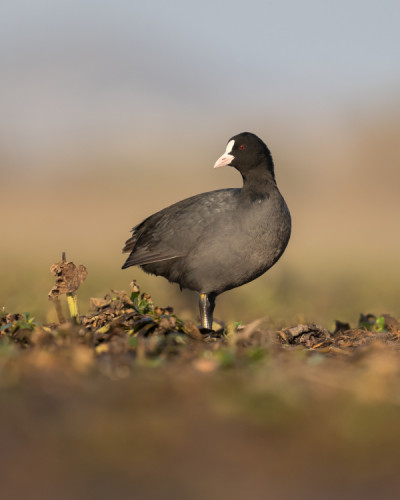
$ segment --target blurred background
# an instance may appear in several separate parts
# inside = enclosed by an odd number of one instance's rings
[[[160,306],[172,305],[179,316],[195,319],[197,295],[180,290],[163,279],[147,276],[137,267],[122,271],[122,247],[132,227],[148,215],[176,201],[203,191],[241,185],[240,175],[232,168],[212,170],[229,137],[244,130],[254,132],[268,144],[275,160],[277,181],[293,216],[293,236],[279,264],[257,281],[220,296],[215,316],[225,321],[250,320],[262,315],[285,324],[296,321],[320,321],[329,327],[335,318],[355,323],[360,312],[400,314],[399,253],[400,110],[399,3],[394,0],[284,1],[236,0],[149,2],[67,0],[2,1],[0,20],[0,51],[2,66],[0,85],[0,206],[1,212],[0,306],[11,312],[29,311],[42,320],[55,319],[46,295],[54,282],[48,268],[66,252],[68,260],[87,265],[89,274],[78,295],[82,312],[88,309],[89,296],[102,296],[111,289],[127,289],[134,277]]]

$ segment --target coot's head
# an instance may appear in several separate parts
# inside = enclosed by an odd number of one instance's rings
[[[258,137],[254,134],[248,132],[244,132],[234,136],[228,141],[225,153],[218,159],[214,166],[216,168],[228,165],[234,167],[244,176],[253,169],[261,169],[269,171],[274,179],[274,167],[271,154],[265,143]]]

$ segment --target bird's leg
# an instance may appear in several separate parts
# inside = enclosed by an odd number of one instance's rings
[[[207,293],[201,293],[200,296],[199,306],[200,308],[200,314],[202,327],[211,330],[213,321],[213,313],[215,305],[215,301],[216,295],[213,293],[205,294]]]

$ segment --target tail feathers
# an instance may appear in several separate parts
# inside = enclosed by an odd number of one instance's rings
[[[132,236],[126,242],[122,252],[130,254],[121,269],[136,265],[140,266],[173,259],[186,256],[185,252],[178,251],[174,248],[158,244],[154,244],[154,242],[150,245],[141,241],[138,246],[138,242],[140,234],[137,233],[134,227]]]
[[[121,269],[125,269],[133,265],[130,261],[129,257],[125,262],[121,268]]]
[[[146,252],[146,249],[143,253],[140,248],[139,251],[131,254],[126,261],[122,267],[122,269],[135,265],[141,266],[147,264],[151,264],[183,257],[186,255],[178,252],[167,251],[163,252]]]
[[[125,243],[125,245],[122,251],[122,253],[127,253],[132,251],[137,241],[137,238],[134,234],[132,237],[128,239]]]

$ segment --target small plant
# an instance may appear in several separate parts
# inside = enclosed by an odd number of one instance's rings
[[[75,322],[79,324],[79,313],[77,297],[76,293],[81,284],[86,278],[88,273],[86,267],[82,265],[77,266],[72,262],[67,262],[65,252],[63,252],[61,261],[52,265],[50,270],[56,277],[56,285],[49,291],[48,298],[54,302],[58,318],[60,323],[66,322],[65,321],[59,300],[59,296],[62,294],[66,294],[68,307],[71,319]]]
[[[381,316],[377,317],[371,314],[365,315],[361,314],[360,317],[359,324],[360,328],[364,328],[364,329],[378,333],[382,333],[387,331],[385,323],[385,317]]]
[[[0,326],[0,332],[12,334],[19,330],[28,330],[33,331],[38,324],[32,316],[27,312],[20,314],[8,314],[3,311],[0,314],[0,324],[5,323]]]
[[[140,290],[136,283],[131,284],[132,292],[130,298],[134,305],[134,307],[139,314],[145,314],[154,313],[154,304],[149,294],[145,293],[140,294]]]

